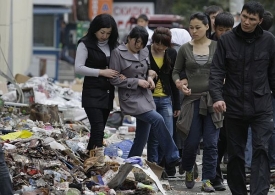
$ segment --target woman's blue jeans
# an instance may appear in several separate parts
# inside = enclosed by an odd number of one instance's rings
[[[196,159],[197,151],[201,138],[203,138],[203,156],[202,179],[214,179],[216,175],[216,169],[218,153],[217,150],[217,144],[219,136],[219,129],[216,128],[212,120],[211,114],[207,112],[207,116],[199,114],[199,99],[194,102],[194,112],[192,121],[190,131],[188,136],[184,142],[184,146],[182,158],[182,166],[184,170],[188,171],[192,170]]]
[[[0,144],[0,195],[13,195],[11,179],[9,173],[8,169],[6,165],[4,157],[4,153],[2,149],[2,147]]]
[[[137,156],[141,156],[144,148],[147,142],[149,136],[150,130],[153,131],[160,146],[166,160],[168,164],[180,158],[179,155],[178,149],[175,144],[173,139],[168,130],[165,124],[165,122],[162,116],[155,110],[152,110],[145,113],[139,115],[135,115],[136,119],[136,133],[133,144],[128,157]]]
[[[156,110],[163,118],[166,126],[171,136],[173,137],[173,110],[172,106],[171,97],[170,96],[166,96],[164,97],[154,97],[154,101],[156,105]],[[160,163],[163,157],[163,153],[159,145],[158,141],[156,137],[157,135],[154,134],[155,131],[150,131],[150,132],[147,144],[147,160],[151,162],[155,162],[158,164]]]

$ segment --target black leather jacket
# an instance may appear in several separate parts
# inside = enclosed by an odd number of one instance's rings
[[[271,92],[275,93],[275,41],[274,37],[271,33],[262,30],[260,26],[257,26],[253,33],[246,33],[241,30],[241,26],[239,25],[223,35],[218,42],[217,50],[216,50],[211,67],[210,76],[210,92],[214,103],[220,100],[224,100],[227,108],[226,112],[226,116],[236,118],[251,117],[263,114],[272,114],[272,96]]]

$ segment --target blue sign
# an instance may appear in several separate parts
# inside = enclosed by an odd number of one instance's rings
[[[102,8],[102,12],[103,11],[107,12],[109,9],[108,4],[103,4]]]

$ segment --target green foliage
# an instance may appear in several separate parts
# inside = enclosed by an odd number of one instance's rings
[[[213,5],[217,5],[222,7],[225,11],[229,11],[229,0],[181,0],[174,0],[174,3],[172,7],[173,14],[183,15],[186,19],[184,22],[184,27],[188,27],[189,19],[190,15],[196,12],[203,12],[207,6]],[[275,16],[275,5],[274,0],[258,0],[259,2],[263,4],[263,6]],[[270,29],[274,34],[275,31],[275,25],[272,26],[274,27]],[[245,0],[245,2],[251,1],[249,0]],[[275,18],[274,20],[274,25],[275,23]]]
[[[221,6],[224,10],[228,10],[229,4],[228,5],[228,0],[192,0],[192,4],[190,1],[191,0],[175,0],[172,9],[173,13],[176,14],[184,16],[186,18],[184,26],[188,26],[189,19],[190,15],[196,12],[203,12],[206,8],[208,6],[212,5],[216,5]]]
[[[181,0],[176,0],[174,4],[172,9],[173,11],[173,13],[181,15],[185,17],[186,18],[184,26],[188,26],[189,18],[191,14],[196,12],[202,10],[203,8],[202,4],[195,3],[198,2],[203,2],[203,0],[193,0],[192,4],[189,2],[185,2]]]

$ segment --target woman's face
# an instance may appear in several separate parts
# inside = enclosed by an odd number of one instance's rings
[[[132,38],[128,37],[128,39],[127,46],[130,52],[133,53],[137,53],[142,49],[144,48],[144,45],[141,38],[135,39],[137,38]]]
[[[108,40],[110,36],[112,31],[112,30],[111,26],[110,28],[102,28],[95,33],[95,35],[99,42],[102,42],[107,40],[107,38]]]
[[[189,27],[189,31],[191,36],[193,40],[200,40],[200,39],[205,37],[206,36],[206,32],[209,28],[209,25],[208,24],[206,25],[203,24],[202,21],[196,18],[190,21]]]
[[[163,43],[158,43],[154,42],[152,45],[153,50],[157,53],[160,53],[165,51],[168,47],[162,44]]]

